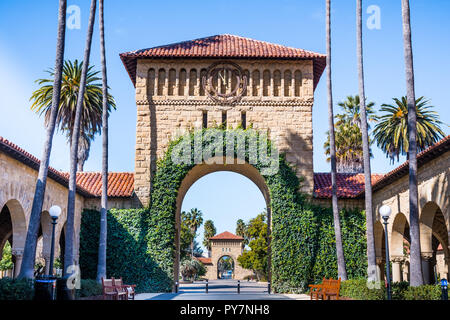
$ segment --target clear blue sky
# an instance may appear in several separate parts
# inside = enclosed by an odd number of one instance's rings
[[[110,169],[116,171],[133,171],[136,109],[134,101],[134,88],[118,56],[122,52],[223,33],[233,34],[323,53],[325,52],[325,1],[294,0],[198,1],[107,1],[105,8],[108,75],[111,92],[117,101],[118,109],[110,116]],[[30,111],[29,97],[37,87],[33,80],[46,76],[44,70],[54,66],[58,0],[29,1],[0,1],[0,135],[11,140],[31,153],[40,157],[44,138],[43,120]],[[447,37],[450,33],[450,0],[415,0],[411,2],[416,82],[416,95],[429,97],[446,124],[450,123],[447,100],[450,44]],[[369,5],[378,5],[381,9],[381,30],[364,30],[366,92],[368,99],[375,102],[377,107],[405,94],[401,17],[401,1],[383,0],[364,1],[364,13]],[[228,229],[234,232],[234,224],[238,217],[248,219],[256,215],[264,205],[262,197],[247,197],[238,203],[236,194],[252,194],[256,187],[233,174],[219,173],[204,178],[194,185],[187,195],[183,208],[197,207],[204,211],[206,218],[229,217],[218,225],[219,232]],[[355,0],[335,1],[333,1],[333,71],[334,99],[336,103],[357,92],[355,25]],[[327,124],[323,117],[327,109],[326,84],[324,75],[316,89],[313,118],[314,138],[314,167],[316,172],[330,171],[323,152],[323,146]],[[66,59],[82,59],[90,0],[69,0],[67,5],[78,5],[81,9],[81,29],[66,30]],[[56,133],[50,164],[59,170],[67,170],[69,165],[69,150],[64,137]],[[92,146],[90,158],[85,166],[85,171],[99,171],[101,167],[101,139],[97,138]],[[394,168],[379,150],[374,146],[373,172],[384,173]],[[99,50],[98,29],[96,25],[91,64],[99,66]],[[220,190],[222,199],[237,199],[232,204],[227,200],[220,204],[206,196],[206,190]],[[443,127],[445,134],[449,133],[448,125]]]

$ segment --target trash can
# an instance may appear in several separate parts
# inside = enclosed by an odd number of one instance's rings
[[[34,300],[42,301],[55,300],[56,296],[56,278],[51,276],[40,276],[35,279],[35,287],[34,285],[35,291]]]
[[[56,283],[57,289],[57,295],[56,300],[75,300],[75,289],[71,289],[67,287],[67,282],[69,278],[70,277],[62,277],[57,279]]]

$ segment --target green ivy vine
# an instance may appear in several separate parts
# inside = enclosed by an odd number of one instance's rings
[[[273,289],[278,292],[297,292],[304,291],[308,284],[320,281],[324,277],[337,277],[337,270],[332,213],[330,208],[322,208],[309,203],[306,196],[298,191],[301,182],[283,154],[260,161],[260,152],[266,152],[270,155],[272,144],[265,134],[258,133],[252,129],[225,129],[219,127],[193,131],[171,142],[165,156],[157,162],[157,168],[152,181],[152,189],[150,207],[144,209],[110,210],[108,218],[107,276],[122,276],[126,282],[136,283],[140,292],[172,291],[175,254],[175,228],[176,200],[179,188],[184,178],[195,165],[195,145],[201,141],[203,149],[209,149],[212,157],[225,151],[227,147],[226,133],[232,131],[234,139],[245,143],[245,153],[237,144],[233,143],[235,156],[244,157],[262,174],[269,190],[272,225],[271,242],[271,269]],[[366,273],[365,220],[364,214],[357,210],[341,210],[341,217],[343,244],[349,277],[361,277]],[[83,278],[95,278],[98,244],[99,215],[92,211],[85,211],[82,216],[82,225],[80,239],[80,264]],[[248,151],[250,144],[256,141],[259,146],[267,144],[267,150],[258,149],[257,162]],[[174,162],[172,155],[190,148],[191,152],[184,162]],[[220,135],[223,142],[223,149],[211,147]],[[273,167],[271,161],[277,162],[277,171],[267,170]],[[200,134],[203,139],[198,139]]]

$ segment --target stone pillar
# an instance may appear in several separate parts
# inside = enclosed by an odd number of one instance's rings
[[[423,278],[424,284],[431,284],[432,280],[431,276],[432,272],[432,266],[431,261],[433,254],[432,252],[422,252],[421,255],[422,266]]]
[[[402,280],[402,257],[392,257],[392,276],[393,282],[401,282]]]
[[[385,278],[384,273],[385,275],[384,268],[383,259],[380,257],[376,257],[376,261],[377,269],[378,280],[381,281]]]
[[[13,249],[12,254],[14,257],[14,278],[15,278],[19,275],[21,267],[23,255],[23,250],[14,250]]]
[[[445,277],[448,281],[450,274],[450,257],[446,257],[444,260],[445,264],[444,268],[444,272],[446,271]]]
[[[50,254],[44,254],[43,256],[45,263],[45,275],[49,275],[50,273]]]

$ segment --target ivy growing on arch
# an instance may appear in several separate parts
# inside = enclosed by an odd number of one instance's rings
[[[173,273],[175,252],[175,225],[176,203],[179,188],[184,178],[195,165],[195,152],[196,134],[202,134],[202,147],[207,149],[219,130],[223,138],[223,156],[227,147],[226,133],[232,131],[235,141],[245,141],[245,150],[243,154],[237,143],[233,143],[235,157],[245,155],[245,160],[251,163],[262,175],[269,190],[272,225],[271,238],[271,269],[273,289],[281,292],[305,290],[308,284],[320,280],[326,276],[337,276],[337,270],[333,223],[331,210],[318,207],[308,203],[306,195],[299,192],[300,181],[291,165],[286,160],[284,154],[277,154],[277,159],[269,158],[277,163],[277,170],[267,170],[271,165],[260,154],[262,148],[258,148],[257,162],[248,151],[252,140],[256,138],[259,146],[267,146],[267,150],[273,150],[272,142],[263,134],[252,130],[211,128],[189,133],[171,143],[166,154],[158,163],[153,180],[151,197],[148,253],[165,269],[169,278]],[[365,219],[363,214],[357,210],[342,212],[343,238],[349,273],[352,277],[365,276]],[[172,156],[181,143],[191,149],[190,160],[186,163],[174,163]]]
[[[201,141],[202,147],[211,150],[211,156],[215,156],[222,151],[226,155],[227,143],[226,134],[231,132],[234,141],[244,141],[245,152],[237,144],[233,144],[233,154],[249,162],[262,174],[269,191],[272,226],[271,233],[271,265],[272,287],[276,292],[299,292],[305,290],[308,284],[321,281],[323,277],[337,277],[337,268],[332,211],[328,208],[323,208],[310,204],[307,196],[299,192],[301,182],[283,154],[276,153],[276,158],[269,151],[266,158],[259,156],[272,149],[272,143],[265,134],[249,129],[245,130],[239,129],[209,128],[191,132],[171,142],[163,158],[159,160],[152,182],[151,202],[148,208],[138,209],[110,210],[108,218],[108,233],[107,268],[108,276],[124,276],[125,281],[137,284],[140,292],[171,291],[173,284],[174,264],[176,252],[175,243],[175,232],[176,202],[179,189],[183,180],[188,173],[199,162],[195,157],[195,147]],[[366,257],[365,220],[364,213],[358,210],[341,210],[342,235],[349,278],[356,278],[365,276],[367,266]],[[98,216],[90,211],[83,213],[80,240],[80,263],[83,277],[95,277],[98,245]],[[174,161],[172,154],[190,149],[191,152],[186,162]],[[248,149],[255,141],[264,148],[258,148],[257,162]],[[219,136],[223,148],[210,148],[212,144]],[[203,139],[198,140],[199,134]]]

